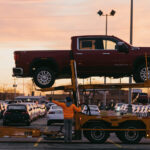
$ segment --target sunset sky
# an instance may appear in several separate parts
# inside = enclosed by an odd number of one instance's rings
[[[71,36],[78,35],[100,34],[105,34],[105,17],[101,17],[97,15],[97,11],[101,9],[104,13],[109,13],[113,8],[116,12],[115,16],[109,17],[108,22],[108,34],[117,36],[125,41],[129,42],[130,24],[130,0],[0,0],[0,68],[1,72],[0,85],[6,85],[12,87],[13,82],[12,73],[12,69],[14,65],[13,51],[18,50],[37,50],[70,49]],[[134,0],[134,23],[133,46],[150,46],[150,0]],[[17,79],[18,88],[21,88],[22,84],[22,79]]]

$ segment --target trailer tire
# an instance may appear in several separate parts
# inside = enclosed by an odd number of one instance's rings
[[[140,131],[120,131],[116,132],[117,137],[124,143],[127,144],[138,144],[140,142],[144,135],[144,132]],[[126,123],[122,125],[122,129],[140,129],[143,128],[137,125],[139,124],[132,123]]]
[[[109,136],[109,132],[108,131],[104,131],[92,130],[85,130],[83,133],[86,138],[92,143],[99,143],[100,144],[105,142]],[[93,129],[106,129],[106,125],[103,123],[94,123],[94,122],[90,124],[86,127],[88,128]]]

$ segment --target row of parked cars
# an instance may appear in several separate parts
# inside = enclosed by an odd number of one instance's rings
[[[64,117],[62,108],[53,103],[50,103],[46,105],[49,105],[49,109],[47,113],[47,125],[51,125],[53,123],[62,123],[64,121]],[[89,114],[92,115],[100,115],[100,111],[97,105],[90,105],[86,106],[87,105],[83,106],[82,111],[82,113],[89,115]]]
[[[22,123],[29,126],[32,121],[38,119],[40,117],[41,117],[45,116],[46,112],[46,109],[45,104],[28,103],[12,103],[7,105],[6,109],[3,114],[3,125],[7,125],[17,123],[22,124]]]
[[[140,105],[132,104],[132,113],[138,116],[145,117],[150,116],[150,105]],[[121,103],[117,103],[115,106],[115,110],[116,112],[120,112],[122,114],[126,114],[128,111],[128,104]]]

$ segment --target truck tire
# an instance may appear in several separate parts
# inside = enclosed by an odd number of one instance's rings
[[[86,129],[83,133],[86,138],[92,143],[99,143],[100,144],[105,142],[109,136],[109,132],[107,131],[93,130],[87,130],[86,132]],[[91,125],[90,123],[87,128],[94,129],[106,129],[106,125],[102,123],[94,123],[94,121]]]
[[[144,132],[140,131],[120,131],[116,132],[117,137],[124,143],[129,144],[135,144],[139,143],[144,135]],[[140,129],[143,128],[134,123],[126,123],[122,125],[122,129]]]
[[[134,80],[136,83],[143,82],[147,79],[146,72],[146,66],[147,65],[143,64],[139,66],[133,75]],[[150,78],[150,67],[148,67],[148,78]]]
[[[38,68],[34,74],[33,79],[36,85],[41,88],[47,88],[51,87],[54,83],[55,81],[54,72],[50,69],[47,67],[40,67],[42,68]]]

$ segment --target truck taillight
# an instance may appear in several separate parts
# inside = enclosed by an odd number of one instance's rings
[[[19,54],[18,53],[14,53],[14,57],[15,61],[18,61],[19,59]]]

